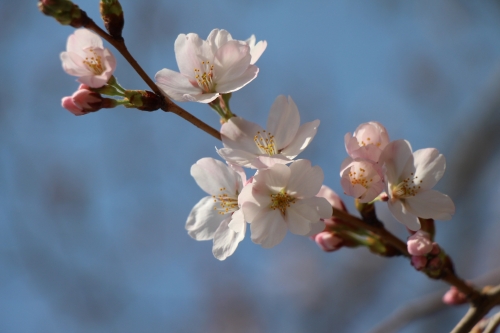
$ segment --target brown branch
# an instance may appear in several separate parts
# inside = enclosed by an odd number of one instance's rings
[[[179,106],[162,93],[162,92],[154,82],[147,74],[130,53],[127,48],[123,39],[124,38],[114,38],[98,26],[90,17],[84,24],[84,27],[95,32],[117,49],[132,67],[145,82],[153,92],[164,100],[164,105],[161,109],[166,112],[171,112],[176,114],[220,141],[221,140],[221,136],[218,130],[215,129]]]

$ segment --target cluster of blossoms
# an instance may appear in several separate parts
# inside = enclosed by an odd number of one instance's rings
[[[398,140],[390,142],[386,129],[378,122],[369,122],[360,125],[352,136],[349,132],[345,137],[345,146],[349,156],[342,164],[340,173],[342,186],[345,194],[355,197],[362,203],[368,203],[387,196],[389,209],[395,218],[411,230],[415,231],[420,229],[419,218],[442,220],[450,220],[455,210],[453,202],[447,195],[432,189],[444,174],[446,164],[444,156],[433,148],[421,149],[413,152],[409,142],[405,140]]]
[[[350,238],[337,231],[342,222],[332,217],[332,207],[345,210],[343,203],[334,192],[322,184],[324,176],[322,169],[306,160],[294,160],[315,137],[320,121],[316,120],[301,125],[298,108],[290,97],[278,96],[271,107],[266,128],[231,113],[228,103],[231,94],[251,82],[257,75],[259,70],[255,64],[267,47],[266,41],[256,42],[255,35],[244,41],[236,40],[225,30],[214,29],[205,41],[193,33],[179,35],[175,42],[175,52],[179,72],[168,69],[161,69],[155,76],[157,85],[166,96],[178,101],[193,101],[208,104],[221,115],[223,122],[220,132],[223,145],[217,152],[228,164],[209,158],[200,159],[191,169],[191,174],[202,189],[210,195],[197,203],[189,215],[186,225],[189,235],[198,240],[213,240],[213,252],[216,258],[223,260],[233,253],[246,232],[246,223],[250,223],[251,239],[267,249],[281,242],[288,230],[297,235],[313,235],[319,246],[328,252],[350,244]],[[449,197],[432,189],[445,171],[445,159],[436,149],[428,148],[413,152],[409,143],[404,140],[390,141],[386,130],[379,122],[369,122],[359,126],[353,134],[345,134],[345,146],[349,156],[342,164],[340,174],[344,193],[354,197],[362,204],[385,198],[394,217],[413,231],[420,229],[419,218],[447,220],[454,212],[454,205]],[[112,53],[104,47],[101,38],[89,30],[80,29],[68,38],[67,51],[61,54],[63,69],[69,74],[77,77],[81,85],[73,95],[62,99],[62,105],[76,116],[119,105],[147,110],[147,101],[159,97],[144,91],[126,90],[119,85],[113,75],[117,63]],[[243,168],[254,170],[255,174],[248,181]],[[100,94],[124,97],[120,100],[105,98]]]

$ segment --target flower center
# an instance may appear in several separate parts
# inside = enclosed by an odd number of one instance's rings
[[[364,140],[360,141],[358,141],[359,146],[362,147],[363,147],[370,144],[374,145],[378,147],[382,146],[381,145],[381,142],[372,142],[370,137],[367,137],[366,139],[366,143]]]
[[[289,208],[291,203],[295,203],[295,198],[286,193],[284,189],[279,192],[279,193],[275,194],[271,194],[271,207],[273,210],[278,209],[280,210],[282,214],[285,214],[287,208]]]
[[[218,211],[218,214],[222,215],[236,211],[239,207],[238,204],[237,193],[236,196],[231,196],[226,193],[222,193],[218,195],[212,195],[212,196],[214,203],[214,210]],[[220,192],[225,192],[227,188],[220,188]]]
[[[212,92],[215,85],[213,80],[214,72],[213,74],[214,66],[208,61],[201,61],[202,69],[195,68],[194,70],[195,74],[195,78],[197,82],[199,87],[205,92]]]
[[[83,64],[86,65],[89,70],[96,75],[99,75],[103,73],[105,69],[101,60],[101,56],[97,55],[97,53],[93,50],[95,49],[90,49],[89,51],[91,54],[83,60]]]
[[[365,175],[366,170],[362,168],[359,168],[359,172],[355,171],[351,168],[350,172],[349,173],[349,177],[352,185],[360,185],[364,187],[364,188],[368,188],[369,187],[371,182],[373,182],[373,178],[367,179]]]
[[[270,133],[263,130],[263,132],[258,131],[256,135],[254,137],[254,141],[257,146],[261,152],[262,153],[271,156],[278,154],[275,143],[274,138],[274,136]]]
[[[403,199],[411,197],[416,195],[419,191],[421,187],[419,185],[424,181],[418,180],[418,176],[414,176],[412,172],[411,175],[395,186],[393,186],[391,190],[392,192],[392,197],[395,199]]]

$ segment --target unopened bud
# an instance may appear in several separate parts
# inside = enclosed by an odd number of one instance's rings
[[[153,111],[158,110],[161,106],[163,101],[161,97],[150,91],[138,90],[127,90],[124,95],[129,99],[130,103],[138,109],[144,111]]]
[[[414,256],[423,256],[428,254],[433,248],[433,243],[431,242],[429,233],[420,230],[408,238],[407,244],[407,248],[409,253]]]
[[[70,25],[76,28],[84,26],[89,20],[89,19],[85,12],[81,10],[78,6],[67,0],[42,0],[38,2],[39,10],[46,15],[54,17],[58,22],[64,25]]]
[[[315,236],[315,241],[320,248],[324,251],[326,252],[330,252],[335,251],[341,248],[343,244],[343,239],[339,237],[336,236],[335,233],[329,232],[321,232]]]
[[[442,299],[443,302],[448,305],[458,305],[463,304],[467,302],[467,298],[466,295],[459,291],[455,286],[451,286],[450,290],[445,293]]]
[[[117,39],[122,39],[122,32],[124,24],[124,20],[123,11],[121,6],[118,0],[101,0],[100,4],[100,8],[101,16],[104,22],[104,24],[111,36]]]
[[[425,268],[427,264],[427,258],[424,256],[413,256],[411,257],[411,261],[412,267],[413,265],[415,269],[420,271],[421,270]]]

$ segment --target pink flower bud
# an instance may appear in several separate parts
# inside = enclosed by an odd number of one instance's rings
[[[87,90],[85,85],[81,85],[77,91],[73,95],[69,97],[64,97],[62,100],[62,106],[75,115],[78,116],[86,114],[101,109],[103,100],[100,94]]]
[[[322,250],[326,252],[330,252],[335,251],[341,248],[342,246],[343,240],[339,237],[334,234],[336,233],[328,232],[321,232],[315,236],[315,241]]]
[[[421,270],[425,268],[427,264],[427,258],[424,256],[412,256],[411,259],[411,264],[413,265],[415,269],[420,271]]]
[[[442,299],[443,302],[448,305],[458,305],[463,304],[467,302],[467,297],[454,286],[451,286],[450,290],[445,293]]]
[[[408,252],[413,256],[422,256],[426,255],[431,251],[433,247],[433,243],[431,242],[429,233],[420,230],[408,238],[407,244]]]

